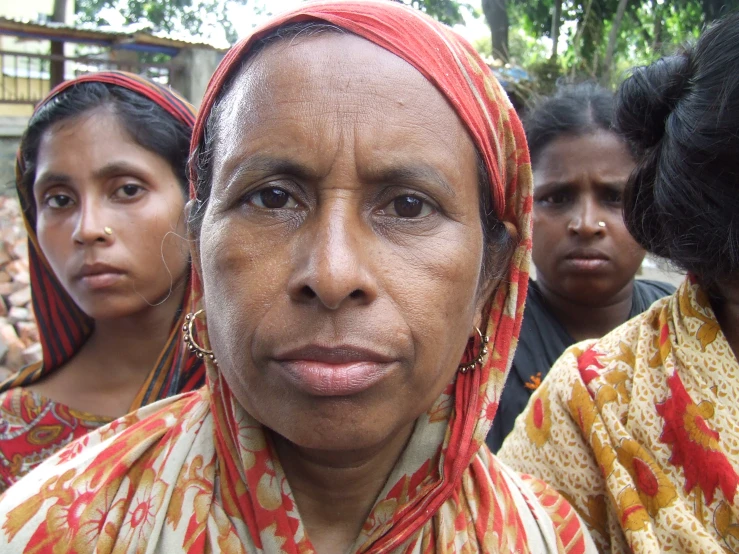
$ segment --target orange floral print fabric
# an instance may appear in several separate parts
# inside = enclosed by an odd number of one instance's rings
[[[656,303],[651,309],[598,340],[581,343],[566,351],[531,401],[499,455],[513,468],[542,477],[569,499],[580,513],[602,552],[640,552],[722,553],[739,551],[739,414],[736,401],[739,396],[739,365],[716,319],[705,292],[693,279],[687,279],[675,294]],[[548,424],[532,427],[538,403],[548,403]],[[548,428],[546,438],[539,429]]]

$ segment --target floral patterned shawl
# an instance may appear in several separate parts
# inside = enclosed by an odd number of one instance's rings
[[[23,160],[19,151],[16,166],[16,185],[27,231],[33,309],[38,326],[43,355],[42,361],[25,367],[0,385],[0,493],[54,452],[93,429],[109,422],[110,418],[78,411],[24,389],[65,365],[82,347],[92,332],[94,322],[74,302],[54,274],[38,244],[36,233],[36,209],[32,191],[22,185]],[[188,286],[181,307],[172,323],[170,336],[129,409],[134,410],[160,399],[201,387],[204,383],[205,371],[202,362],[183,348],[180,333],[185,308],[190,304]],[[65,82],[54,89],[36,108],[36,113],[66,91],[82,83],[96,82],[125,88],[143,96],[155,103],[188,128],[192,128],[195,121],[195,110],[187,101],[171,90],[140,76],[124,72],[112,71],[85,75]]]
[[[655,303],[651,309],[598,340],[585,342],[570,348],[554,367],[505,442],[499,456],[514,468],[541,476],[565,495],[582,515],[602,552],[640,552],[721,553],[739,551],[739,430],[737,410],[739,364],[720,328],[706,294],[694,280],[688,278],[675,294]]]
[[[223,84],[256,39],[286,22],[326,20],[385,48],[410,63],[445,95],[468,129],[485,160],[498,213],[518,240],[507,274],[490,300],[485,331],[490,337],[490,351],[481,368],[457,376],[429,410],[418,419],[408,445],[396,463],[351,552],[451,553],[456,552],[594,552],[594,545],[567,501],[539,480],[515,474],[495,459],[484,444],[514,350],[525,298],[531,242],[531,171],[522,127],[504,93],[474,49],[447,28],[401,3],[371,1],[309,4],[276,19],[233,48],[212,78],[197,121],[193,145],[202,140],[204,123]],[[291,489],[272,446],[270,434],[239,405],[214,365],[208,365],[208,388],[148,407],[87,436],[39,468],[0,500],[0,551],[5,552],[202,552],[206,551],[286,553],[315,553],[301,520]]]

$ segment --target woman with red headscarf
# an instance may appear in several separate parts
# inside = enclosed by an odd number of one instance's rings
[[[172,91],[137,75],[120,72],[105,72],[80,77],[58,86],[36,109],[23,136],[17,160],[17,188],[29,237],[29,252],[33,301],[43,352],[43,360],[20,371],[0,386],[0,492],[8,487],[50,455],[82,435],[144,405],[203,384],[204,364],[183,348],[179,334],[189,296],[189,261],[183,209],[187,194],[186,162],[195,113],[191,105]]]
[[[273,21],[231,50],[212,79],[194,131],[189,219],[198,296],[184,327],[186,344],[206,359],[209,387],[139,411],[140,420],[111,438],[94,432],[56,456],[7,493],[0,503],[0,547],[4,552],[41,551],[60,544],[73,551],[384,552],[594,552],[593,544],[570,505],[541,481],[511,472],[491,455],[485,443],[515,346],[526,290],[530,252],[531,171],[521,125],[504,93],[473,49],[450,30],[409,7],[389,2],[363,1],[306,5]]]

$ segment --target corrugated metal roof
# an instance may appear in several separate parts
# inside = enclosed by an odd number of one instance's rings
[[[121,49],[144,49],[148,47],[152,50],[176,50],[196,47],[217,50],[226,50],[230,46],[226,43],[216,44],[206,42],[191,36],[177,35],[149,31],[138,26],[132,26],[125,28],[100,27],[92,25],[69,25],[57,22],[42,22],[19,19],[0,17],[0,34],[44,40],[61,40],[67,42],[87,44],[102,44]]]

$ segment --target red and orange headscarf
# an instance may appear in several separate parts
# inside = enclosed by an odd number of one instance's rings
[[[42,362],[28,366],[0,385],[0,393],[12,388],[32,384],[65,364],[76,354],[91,334],[94,323],[74,302],[54,274],[39,246],[35,230],[36,226],[33,191],[22,185],[21,176],[25,170],[20,150],[16,162],[16,186],[29,239],[29,262],[33,307],[38,326],[43,353]],[[204,381],[204,369],[201,362],[183,348],[178,333],[185,315],[180,313],[173,323],[172,332],[156,364],[133,403],[132,410],[166,397],[201,386]],[[103,83],[128,89],[152,101],[185,126],[192,129],[196,114],[194,107],[172,90],[138,75],[117,71],[111,71],[84,75],[57,85],[35,109],[35,114],[60,94],[84,83]],[[180,312],[184,311],[191,301],[189,285]]]
[[[481,367],[456,377],[430,409],[418,419],[406,449],[397,462],[351,550],[364,553],[549,552],[595,552],[578,516],[562,497],[539,480],[515,474],[494,458],[484,444],[516,345],[526,293],[531,244],[532,177],[523,129],[503,90],[471,46],[445,26],[402,4],[384,0],[309,3],[268,23],[229,52],[211,80],[194,130],[193,151],[203,139],[205,125],[215,101],[256,41],[286,24],[304,21],[329,22],[378,45],[407,61],[439,89],[464,123],[486,163],[496,213],[515,237],[516,247],[509,266],[488,304],[485,331],[490,337],[490,352]],[[198,553],[209,550],[248,553],[315,553],[301,520],[291,488],[271,445],[270,433],[240,406],[213,364],[208,365],[209,388],[144,410],[114,424],[123,431],[108,428],[91,434],[34,472],[0,501],[0,550],[12,552],[64,543],[80,552],[145,549]]]

